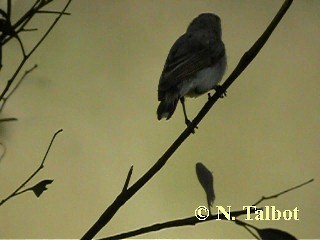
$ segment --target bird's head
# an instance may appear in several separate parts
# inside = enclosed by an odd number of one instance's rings
[[[187,29],[187,32],[193,32],[198,31],[205,30],[212,31],[210,30],[217,32],[220,36],[221,34],[221,22],[220,18],[216,15],[212,13],[202,13],[191,22]]]

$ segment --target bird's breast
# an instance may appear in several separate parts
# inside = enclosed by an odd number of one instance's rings
[[[209,91],[218,84],[221,80],[225,71],[226,67],[226,60],[225,55],[217,64],[211,67],[205,68],[201,70],[192,78],[184,82],[182,86],[181,87],[181,96],[194,97],[196,97],[205,93]]]

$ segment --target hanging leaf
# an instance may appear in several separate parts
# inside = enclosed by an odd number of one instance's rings
[[[214,181],[212,172],[207,169],[202,163],[198,162],[196,165],[196,172],[198,179],[204,190],[206,194],[207,198],[208,207],[210,208],[212,205],[215,199],[215,197],[213,185],[213,181]]]
[[[47,190],[47,185],[52,183],[54,181],[51,179],[47,179],[42,181],[30,188],[30,191],[31,189],[38,198],[39,198],[42,193],[46,190]]]
[[[269,228],[265,229],[256,229],[258,233],[262,240],[297,240],[297,238],[288,233],[281,230]]]

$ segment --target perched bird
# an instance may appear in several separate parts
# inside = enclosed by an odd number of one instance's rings
[[[196,97],[213,89],[217,90],[218,84],[221,80],[225,71],[227,63],[224,44],[221,38],[221,23],[220,19],[217,15],[210,13],[202,13],[192,21],[183,35],[178,38],[171,48],[166,60],[159,82],[158,89],[158,101],[160,101],[157,111],[158,121],[163,118],[170,119],[174,112],[179,99],[182,105],[186,124],[191,123],[187,117],[184,101],[186,97]]]

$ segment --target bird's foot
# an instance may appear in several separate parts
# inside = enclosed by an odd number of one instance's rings
[[[195,134],[195,129],[198,129],[198,126],[192,127],[192,123],[189,119],[185,119],[185,123],[187,126],[188,127],[192,128],[192,133]]]
[[[223,89],[224,88],[220,85],[218,85],[214,87],[214,89],[220,96],[220,98],[223,98],[227,96],[227,91]]]

